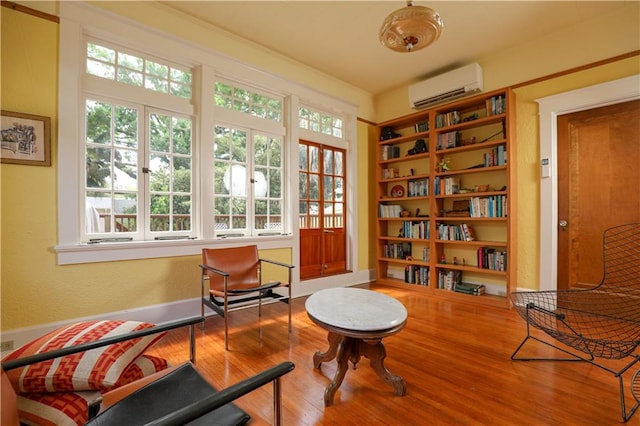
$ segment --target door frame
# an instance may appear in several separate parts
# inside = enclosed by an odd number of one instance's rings
[[[539,130],[540,140],[539,144],[540,160],[540,188],[539,237],[540,249],[539,290],[557,290],[557,282],[558,199],[557,164],[557,115],[565,114],[640,99],[640,74],[534,100],[539,104]]]

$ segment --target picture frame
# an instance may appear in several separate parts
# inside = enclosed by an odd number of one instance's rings
[[[0,143],[0,162],[7,164],[14,164],[44,166],[51,166],[51,128],[50,117],[36,115],[3,110],[1,110]]]

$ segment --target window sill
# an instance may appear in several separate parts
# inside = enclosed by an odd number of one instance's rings
[[[203,248],[210,247],[229,247],[247,244],[257,244],[259,249],[270,249],[292,247],[293,241],[292,235],[274,235],[272,236],[229,238],[221,238],[205,240],[173,240],[151,241],[108,242],[97,244],[86,244],[55,246],[54,249],[57,255],[57,261],[58,265],[119,261],[128,260],[200,255]]]

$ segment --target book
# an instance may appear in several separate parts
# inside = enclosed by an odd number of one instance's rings
[[[487,288],[482,284],[476,284],[461,282],[454,284],[454,291],[460,293],[469,294],[478,296],[484,294]]]

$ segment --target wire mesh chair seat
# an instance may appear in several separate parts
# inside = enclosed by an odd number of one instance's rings
[[[515,292],[510,295],[514,307],[527,324],[527,335],[513,353],[510,359],[524,361],[585,361],[609,372],[619,379],[621,400],[622,417],[626,422],[633,415],[640,405],[639,401],[627,412],[625,407],[623,374],[640,361],[640,355],[637,351],[640,345],[640,223],[615,226],[605,231],[603,248],[604,264],[604,277],[597,287],[589,289],[546,291]],[[528,340],[534,340],[557,349],[571,356],[560,358],[528,358],[517,355]],[[579,353],[565,349],[531,334],[532,327],[541,331]],[[595,359],[620,360],[631,357],[630,361],[620,369],[612,369]]]

